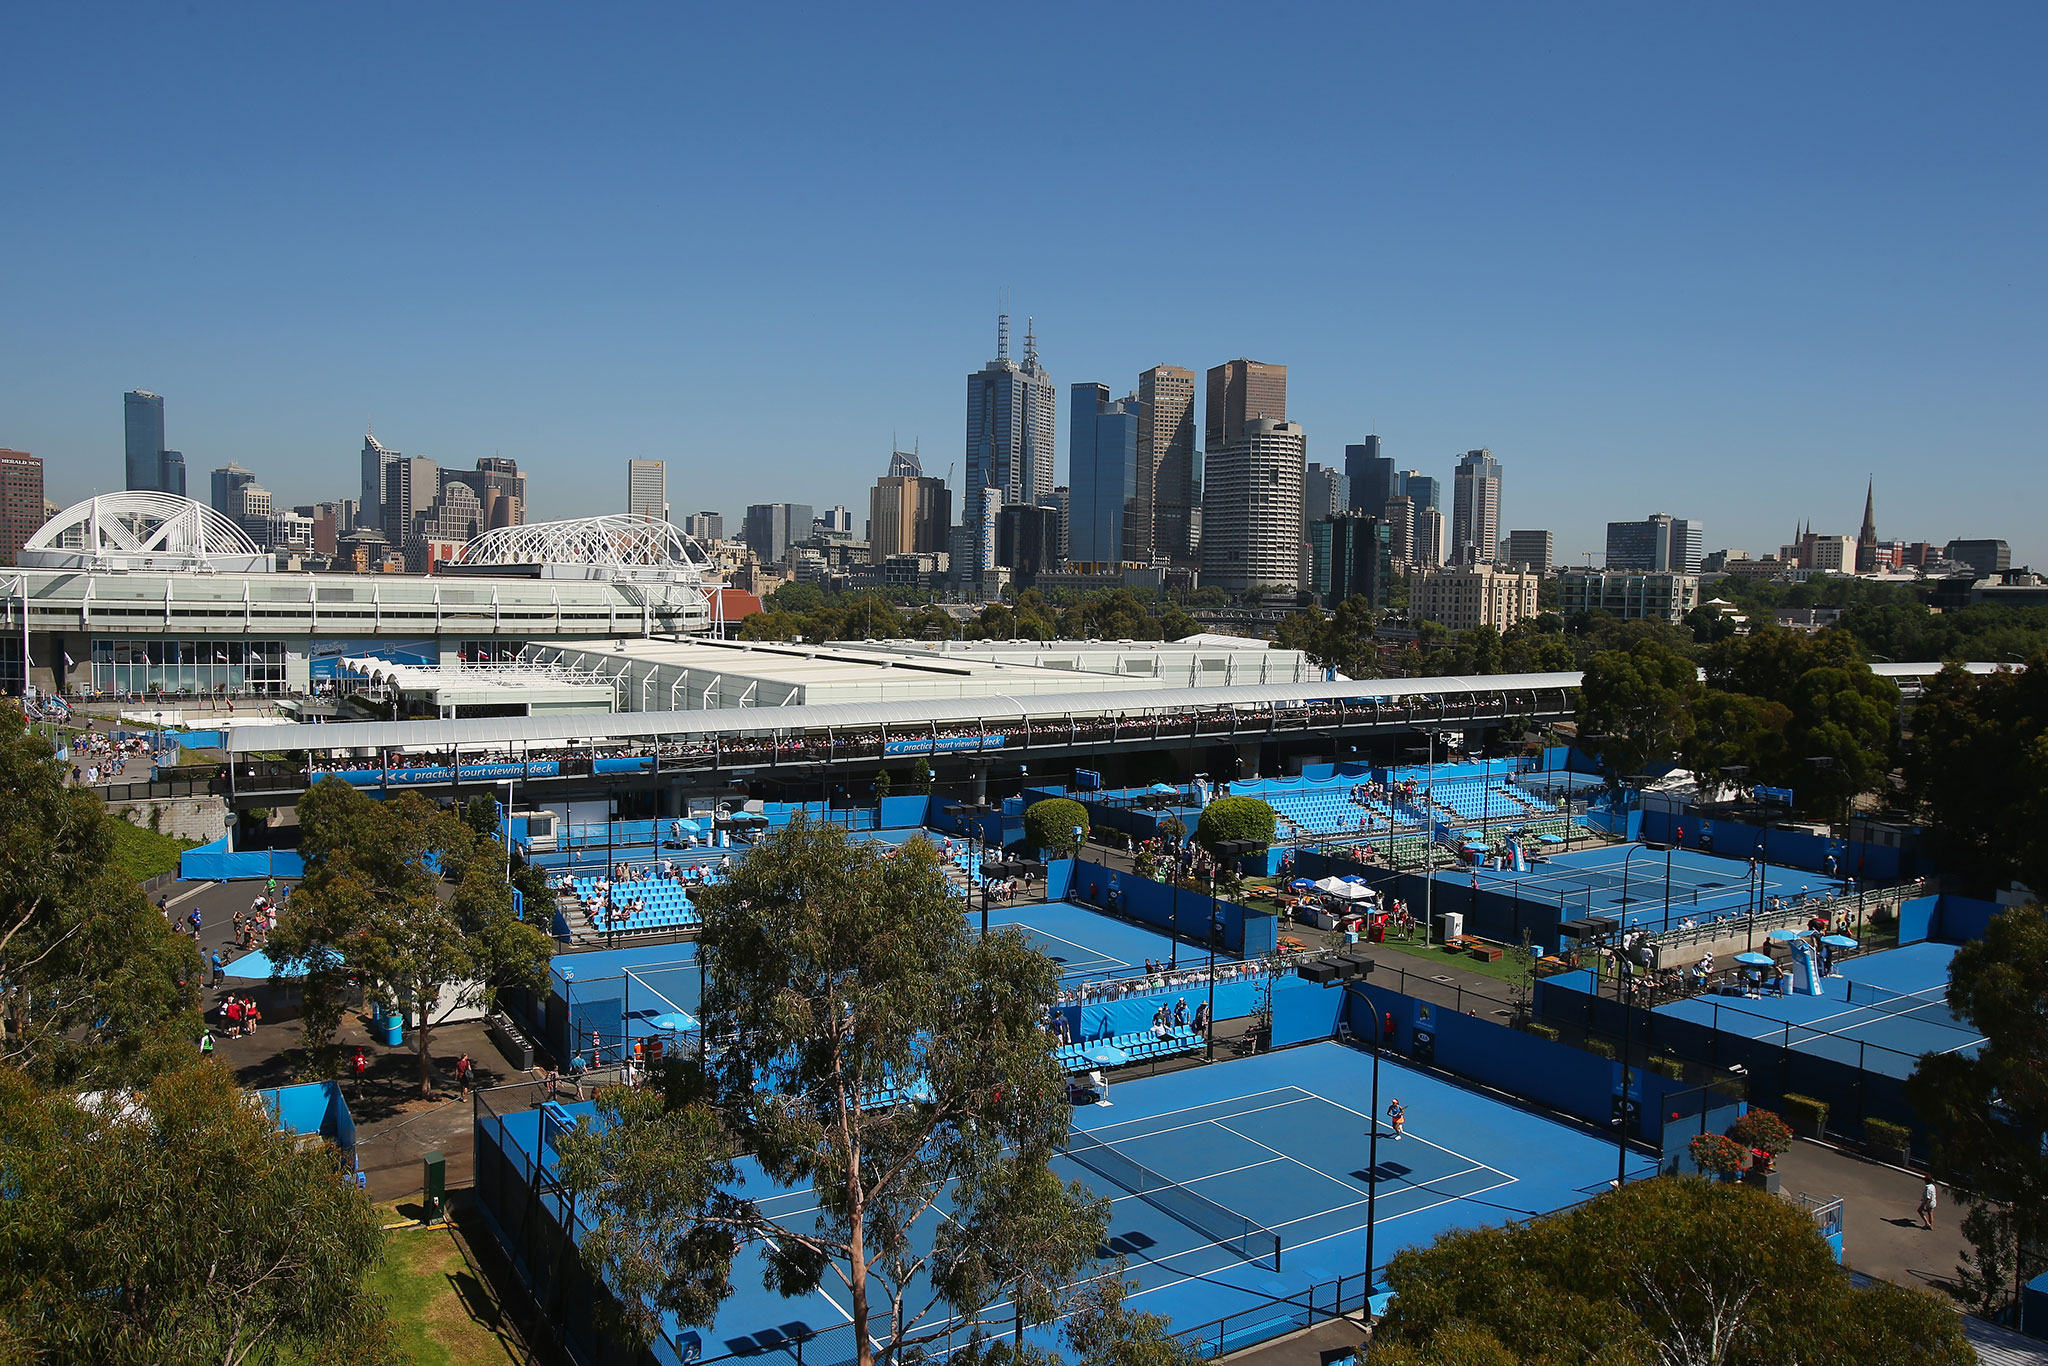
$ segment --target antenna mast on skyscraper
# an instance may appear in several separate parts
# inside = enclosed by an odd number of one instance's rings
[[[1007,361],[1009,354],[1009,316],[1006,311],[998,314],[998,343],[996,360],[1001,361]]]
[[[1027,331],[1025,343],[1025,365],[1034,367],[1037,363],[1037,356],[1035,340],[1035,318],[1027,316]]]

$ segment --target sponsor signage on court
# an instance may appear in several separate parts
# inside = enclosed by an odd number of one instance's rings
[[[884,752],[889,755],[906,755],[980,750],[1003,747],[1006,737],[1001,734],[980,734],[959,736],[933,737],[887,741]]]

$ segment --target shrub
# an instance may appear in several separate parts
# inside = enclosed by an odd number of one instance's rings
[[[1782,1106],[1786,1117],[1796,1126],[1804,1126],[1809,1133],[1816,1136],[1824,1132],[1830,1108],[1827,1103],[1814,1098],[1794,1093],[1788,1093],[1782,1097]]]
[[[1703,1172],[1718,1176],[1731,1175],[1740,1171],[1750,1158],[1749,1151],[1727,1136],[1709,1133],[1698,1135],[1689,1142],[1688,1151],[1692,1160]]]
[[[1869,1147],[1893,1151],[1905,1151],[1911,1146],[1911,1130],[1906,1126],[1879,1119],[1867,1119],[1864,1125],[1865,1142]]]
[[[1684,1080],[1684,1066],[1681,1060],[1669,1056],[1654,1055],[1648,1060],[1647,1067],[1650,1072],[1674,1080]]]
[[[1615,1046],[1606,1040],[1595,1038],[1587,1038],[1584,1044],[1584,1050],[1596,1056],[1613,1059],[1617,1056]]]
[[[1525,1027],[1525,1031],[1534,1036],[1554,1042],[1559,1040],[1560,1034],[1559,1029],[1546,1024],[1535,1022],[1529,1022]]]
[[[1090,825],[1086,808],[1079,803],[1065,798],[1051,798],[1034,803],[1024,811],[1023,824],[1027,841],[1032,847],[1073,852],[1085,840]],[[1081,839],[1077,840],[1074,833],[1076,826],[1083,832]]]
[[[1789,1147],[1793,1137],[1790,1127],[1776,1114],[1767,1110],[1752,1108],[1730,1127],[1729,1136],[1744,1147],[1776,1157]]]
[[[1201,812],[1195,835],[1196,842],[1213,853],[1219,844],[1231,841],[1250,841],[1260,848],[1270,847],[1274,837],[1277,819],[1274,809],[1262,800],[1249,797],[1225,797],[1212,802]]]

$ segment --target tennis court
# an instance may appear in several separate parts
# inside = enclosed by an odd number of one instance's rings
[[[1104,1263],[1123,1257],[1138,1288],[1132,1307],[1167,1316],[1175,1329],[1240,1346],[1277,1335],[1308,1318],[1310,1298],[1327,1312],[1345,1276],[1353,1304],[1361,1294],[1368,1193],[1370,1057],[1350,1047],[1328,1043],[1113,1085],[1110,1106],[1077,1108],[1073,1154],[1055,1158],[1055,1169],[1112,1201]],[[1574,1205],[1607,1188],[1617,1169],[1614,1143],[1382,1059],[1381,1102],[1397,1097],[1407,1106],[1406,1137],[1395,1141],[1382,1121],[1377,1176],[1375,1261],[1381,1269],[1399,1248],[1426,1243],[1447,1229],[1499,1223]],[[759,1247],[747,1247],[732,1269],[732,1294],[701,1338],[703,1361],[768,1354],[830,1366],[852,1358],[844,1293],[834,1284],[792,1301],[762,1288]],[[816,1204],[808,1189],[764,1196],[764,1204],[781,1219],[802,1219]],[[530,1152],[541,1121],[531,1112],[504,1116],[505,1135]],[[682,1330],[673,1324],[656,1357],[675,1363]],[[1654,1174],[1656,1159],[1630,1153],[1630,1178]],[[759,1170],[743,1160],[742,1174],[759,1184]],[[1052,1347],[1050,1330],[1025,1336]],[[944,1212],[927,1213],[923,1237]],[[1142,1196],[1129,1187],[1157,1184]]]
[[[1555,907],[1565,919],[1594,915],[1613,917],[1628,926],[1660,930],[1688,919],[1701,923],[1724,917],[1740,917],[1777,899],[1788,901],[1841,893],[1844,883],[1806,870],[1762,864],[1753,871],[1749,862],[1686,849],[1667,850],[1638,844],[1592,848],[1563,853],[1531,862],[1526,872],[1486,868],[1454,868],[1436,873],[1438,909],[1457,909],[1456,895],[1461,886],[1499,897],[1510,897],[1523,906]]]
[[[1033,945],[1060,965],[1062,978],[1069,981],[1126,976],[1141,972],[1146,961],[1170,962],[1176,957],[1174,938],[1070,901],[1010,906],[998,905],[989,908],[990,927],[1017,925],[1024,929]],[[1207,948],[1196,948],[1183,939],[1177,955],[1181,963],[1207,959]],[[979,893],[968,916],[975,929],[979,929]]]
[[[1660,1013],[1740,1037],[1772,1043],[1896,1078],[1908,1077],[1922,1054],[1957,1052],[1972,1056],[1985,1040],[1977,1030],[1954,1017],[1944,999],[1954,945],[1926,942],[1846,960],[1835,975],[1822,980],[1825,996],[1767,994],[1761,997],[1702,996],[1657,1007]]]

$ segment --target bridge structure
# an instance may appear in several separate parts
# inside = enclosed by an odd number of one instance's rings
[[[1046,777],[1062,762],[1146,751],[1212,752],[1223,747],[1274,769],[1288,753],[1332,752],[1334,742],[1430,732],[1492,730],[1514,722],[1546,723],[1574,716],[1579,673],[1556,672],[1474,678],[1434,678],[1070,693],[782,707],[313,724],[240,729],[226,740],[231,762],[214,784],[237,805],[278,805],[330,774],[369,790],[480,788],[514,781],[529,794],[713,785],[763,776],[797,783],[872,772],[880,765],[923,758],[975,778],[997,763],[1044,763]]]

